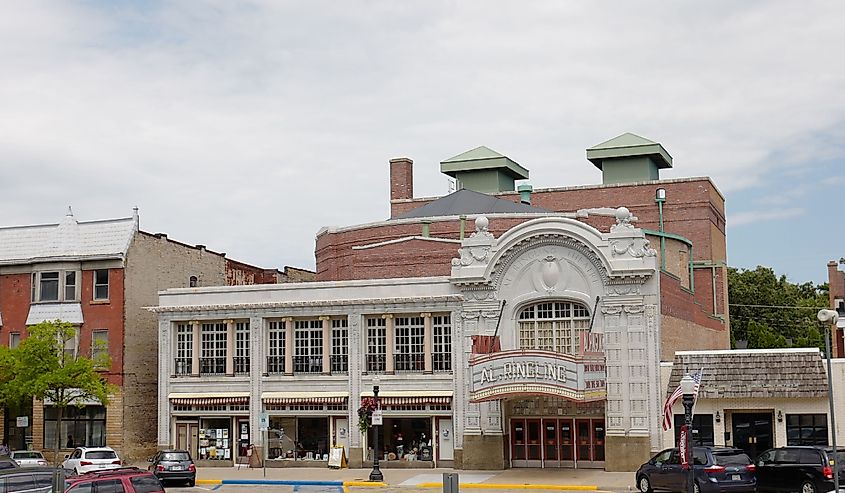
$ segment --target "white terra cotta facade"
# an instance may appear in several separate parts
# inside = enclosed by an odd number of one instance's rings
[[[344,446],[352,467],[364,465],[373,445],[358,428],[358,407],[378,383],[387,427],[380,442],[390,444],[385,456],[417,450],[405,460],[430,460],[431,465],[494,469],[512,466],[571,467],[576,463],[613,470],[632,470],[661,445],[660,408],[664,391],[659,376],[660,300],[655,253],[625,208],[591,211],[616,217],[616,225],[603,233],[569,215],[549,216],[524,222],[497,238],[487,231],[488,217],[476,217],[476,231],[457,246],[450,277],[388,279],[166,290],[153,310],[159,314],[159,447],[172,447],[193,440],[196,453],[213,447],[216,461],[239,457],[239,440],[254,444],[271,465],[287,465],[292,459],[319,460],[329,445]],[[605,358],[585,360],[582,333],[603,334]],[[413,435],[406,449],[397,447],[397,430]],[[481,359],[506,356],[507,366],[488,361],[482,373]],[[263,415],[268,416],[270,434],[258,433]],[[547,442],[534,435],[548,432]]]

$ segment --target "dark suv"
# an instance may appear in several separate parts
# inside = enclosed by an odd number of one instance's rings
[[[0,491],[7,493],[48,493],[52,491],[53,478],[57,471],[55,468],[45,467],[40,467],[22,468],[17,467],[4,469],[0,472]]]
[[[803,493],[826,493],[834,490],[833,457],[833,447],[801,446],[787,446],[768,450],[760,455],[756,460],[758,484],[758,492],[788,492],[799,491]],[[839,480],[840,489],[845,483],[845,448],[839,448],[837,454],[836,461],[839,465]]]
[[[151,472],[133,467],[123,467],[123,468],[99,471],[94,471],[67,478],[65,484],[65,493],[164,493],[165,491],[158,479]]]
[[[694,489],[696,493],[753,493],[756,487],[755,466],[743,450],[731,448],[693,447],[694,474]],[[672,491],[686,491],[687,470],[682,468],[678,449],[665,449],[640,467],[636,474],[637,488],[644,493],[649,493],[655,490]]]

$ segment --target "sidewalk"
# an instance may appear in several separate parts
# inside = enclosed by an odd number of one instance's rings
[[[443,473],[457,473],[462,488],[485,489],[525,489],[584,490],[599,490],[620,492],[634,490],[634,472],[616,473],[596,469],[512,469],[492,471],[472,471],[449,469],[382,469],[385,485],[392,487],[407,487],[411,489],[429,488],[439,490]],[[350,486],[362,486],[357,483],[368,481],[371,469],[288,468],[252,469],[243,467],[239,468],[197,468],[197,483],[216,483],[235,480],[264,480],[297,483],[322,482],[340,482]]]

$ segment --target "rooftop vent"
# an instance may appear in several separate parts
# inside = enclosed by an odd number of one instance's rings
[[[587,159],[603,172],[603,184],[629,183],[644,181],[659,180],[659,169],[672,168],[672,158],[662,145],[631,133],[626,133],[592,147],[586,150]]]
[[[528,179],[529,171],[507,157],[484,146],[481,146],[440,162],[441,172],[457,180],[459,189],[463,188],[483,193],[495,193],[515,190],[514,180]]]

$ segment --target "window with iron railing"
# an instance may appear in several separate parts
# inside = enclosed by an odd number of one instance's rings
[[[174,373],[177,375],[188,375],[192,373],[193,341],[193,328],[191,324],[185,323],[180,323],[176,325],[176,356],[174,364]]]
[[[294,355],[293,359],[294,373],[321,373],[323,369],[323,342],[322,321],[318,319],[294,320]]]
[[[432,359],[432,368],[434,372],[447,372],[452,370],[452,347],[451,324],[451,319],[450,315],[436,315],[432,317],[433,342]]]
[[[367,333],[366,371],[372,373],[378,373],[386,371],[386,320],[380,317],[366,317]]]
[[[226,324],[222,322],[214,322],[210,323],[201,323],[201,330],[200,374],[225,374],[226,366],[227,335],[226,330]]]
[[[331,319],[331,373],[348,373],[348,325],[347,318]]]
[[[278,320],[269,321],[267,355],[268,353],[266,371],[269,374],[283,374],[285,371],[285,322]]]
[[[395,371],[400,372],[410,372],[423,371],[425,366],[424,345],[424,321],[423,317],[395,317]]]
[[[235,322],[235,337],[234,368],[234,374],[239,375],[248,374],[250,370],[250,326],[248,321]]]

